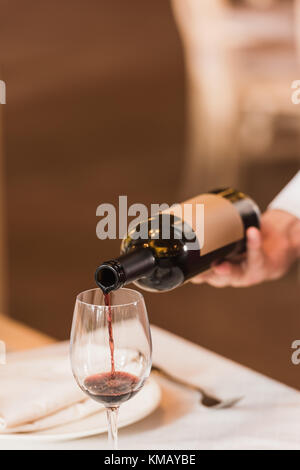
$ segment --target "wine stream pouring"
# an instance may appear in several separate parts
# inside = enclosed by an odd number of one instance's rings
[[[192,277],[210,268],[213,263],[220,262],[226,259],[232,259],[246,251],[246,230],[251,226],[259,227],[260,210],[255,202],[246,195],[231,188],[227,188],[201,195],[189,200],[178,206],[179,212],[175,210],[164,211],[140,223],[127,234],[122,243],[120,257],[102,263],[95,272],[95,281],[105,294],[117,289],[131,282],[148,291],[166,291],[176,288]],[[202,223],[197,222],[196,209],[200,205],[204,210]],[[192,211],[184,210],[188,204]]]

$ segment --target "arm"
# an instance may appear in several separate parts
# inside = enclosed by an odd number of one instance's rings
[[[198,283],[206,282],[216,287],[234,286],[235,287],[245,287],[253,285],[269,280],[277,279],[286,273],[295,260],[300,257],[300,171],[289,184],[275,199],[270,205],[267,211],[262,215],[260,231],[253,227],[249,228],[247,232],[247,258],[238,264],[227,262],[221,264],[213,267],[208,271],[194,278],[191,282]]]

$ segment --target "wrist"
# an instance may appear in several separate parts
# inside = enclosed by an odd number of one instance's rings
[[[273,231],[285,238],[290,252],[292,256],[296,259],[300,257],[300,219],[296,216],[288,212],[282,210],[276,209],[268,209],[262,216],[262,231],[270,232]]]
[[[289,234],[289,238],[291,242],[292,248],[294,249],[296,258],[300,258],[300,219],[296,218],[294,219],[296,219],[293,224],[292,223],[290,229]]]

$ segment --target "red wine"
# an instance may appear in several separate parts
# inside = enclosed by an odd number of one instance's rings
[[[249,226],[259,227],[259,210],[256,204],[246,195],[231,188],[226,188],[196,197],[180,205],[172,212],[164,211],[140,223],[129,231],[122,244],[120,256],[105,262],[96,269],[95,278],[97,284],[105,294],[132,282],[146,290],[160,292],[173,289],[181,285],[194,276],[210,268],[213,263],[229,260],[246,251],[246,231]],[[204,217],[197,222],[197,218],[193,215],[200,204],[204,209]],[[170,228],[166,236],[164,230],[166,226]],[[186,204],[192,211],[185,209]]]
[[[84,384],[85,390],[90,397],[99,402],[111,406],[117,406],[133,397],[138,392],[142,385],[139,386],[139,380],[136,376],[126,372],[114,371],[114,375],[112,372],[107,372],[93,375],[84,380]]]
[[[139,380],[135,375],[120,371],[115,371],[114,352],[114,342],[112,320],[111,297],[111,293],[106,293],[104,296],[104,302],[107,309],[107,320],[110,351],[111,365],[111,371],[97,374],[87,377],[84,382],[84,387],[86,392],[91,398],[108,406],[118,406],[125,401],[126,401],[136,394],[141,387],[141,384],[138,388]]]
[[[114,353],[114,340],[113,335],[112,318],[111,301],[111,297],[110,293],[104,294],[104,296],[105,305],[107,308],[107,321],[108,325],[109,343],[110,347],[111,363],[111,375],[114,376],[115,374]]]

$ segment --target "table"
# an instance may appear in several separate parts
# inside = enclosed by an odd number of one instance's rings
[[[55,343],[55,339],[54,339],[15,320],[7,316],[0,313],[0,339],[6,343],[7,349],[9,351],[25,350],[35,348],[41,347],[50,344]]]
[[[205,408],[199,404],[199,396],[194,392],[174,384],[163,378],[158,379],[162,389],[162,401],[158,409],[151,415],[139,422],[120,430],[120,448],[125,449],[276,449],[300,449],[300,396],[299,392],[207,350],[157,327],[152,326],[153,344],[153,362],[159,366],[166,368],[173,374],[199,385],[224,398],[239,396],[245,397],[233,409],[213,410]],[[106,434],[94,437],[66,442],[36,442],[32,440],[20,441],[13,438],[4,441],[0,439],[0,449],[87,449],[106,449]],[[36,354],[46,354],[53,348],[67,348],[67,343],[49,346],[42,350],[23,352],[29,357]]]

